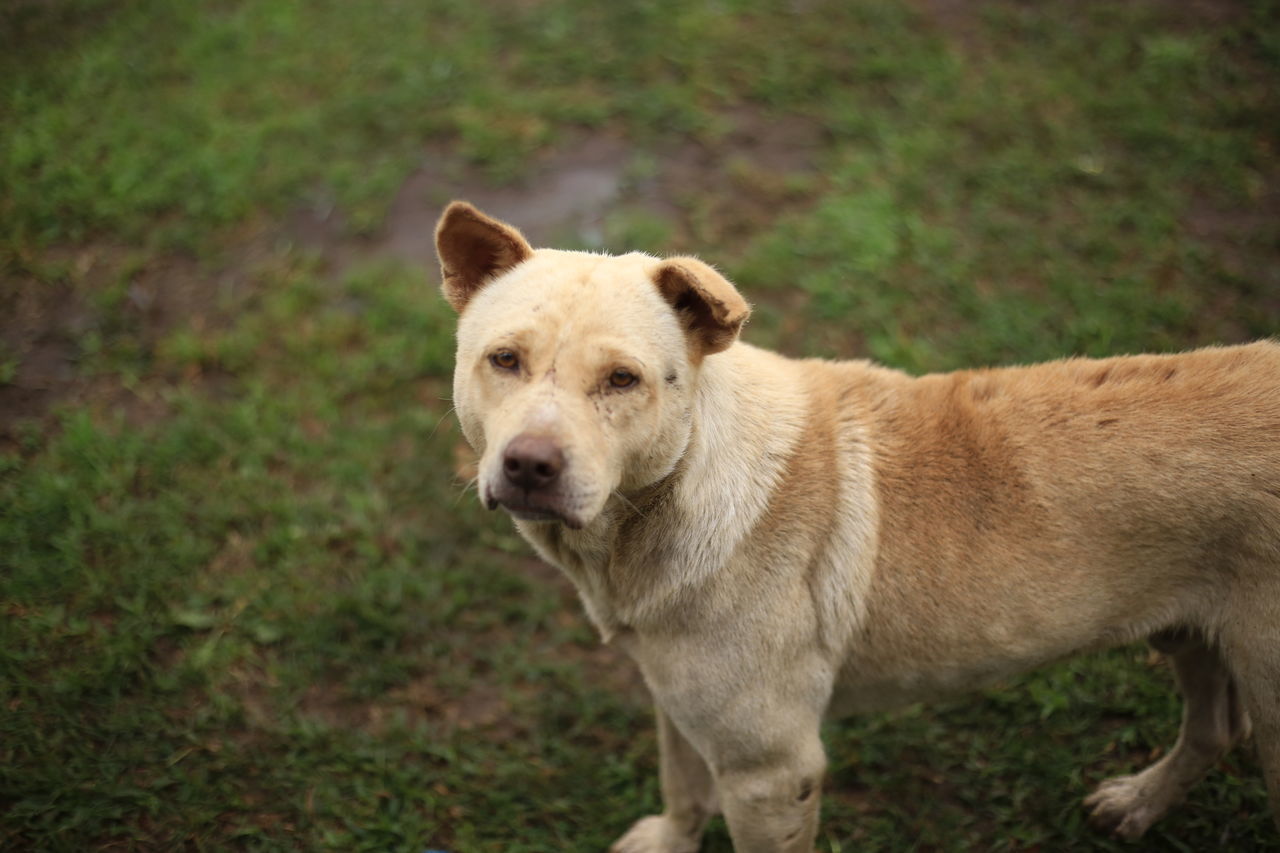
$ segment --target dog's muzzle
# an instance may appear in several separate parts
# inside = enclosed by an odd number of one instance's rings
[[[495,509],[500,505],[518,519],[533,521],[560,521],[573,528],[582,526],[564,512],[565,493],[562,475],[566,466],[564,451],[556,441],[544,435],[521,433],[508,443],[502,455],[502,475],[490,488],[486,502],[489,509]]]

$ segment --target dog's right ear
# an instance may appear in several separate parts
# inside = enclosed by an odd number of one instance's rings
[[[661,294],[674,309],[684,326],[696,358],[722,351],[733,344],[750,312],[750,306],[729,281],[707,264],[693,257],[677,257],[661,262],[653,272],[653,278]]]
[[[455,201],[446,206],[435,231],[436,247],[442,270],[442,288],[445,298],[456,311],[461,312],[476,292],[492,278],[531,257],[533,250],[518,229],[485,215],[467,202]]]

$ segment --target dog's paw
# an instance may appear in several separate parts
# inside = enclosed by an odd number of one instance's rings
[[[611,846],[609,853],[697,853],[700,843],[698,839],[689,837],[680,831],[666,816],[654,815],[643,818],[635,823],[630,830]]]
[[[1134,775],[1112,778],[1101,783],[1094,792],[1085,798],[1084,804],[1090,811],[1090,822],[1097,828],[1130,840],[1139,838],[1158,819],[1165,813],[1171,804],[1155,788],[1148,773],[1142,773]]]

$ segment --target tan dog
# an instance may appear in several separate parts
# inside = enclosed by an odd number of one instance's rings
[[[695,851],[709,816],[722,809],[737,851],[812,851],[825,761],[818,728],[823,715],[888,708],[1005,677],[1078,651],[1149,638],[1170,656],[1186,705],[1178,743],[1161,761],[1137,775],[1105,781],[1086,801],[1100,825],[1134,838],[1170,808],[1253,725],[1274,811],[1280,814],[1280,346],[1267,342],[1174,355],[1064,361],[1028,367],[913,377],[864,362],[796,361],[735,341],[750,308],[730,283],[701,261],[532,249],[518,231],[456,201],[445,210],[436,233],[446,298],[460,313],[454,399],[463,431],[481,457],[478,486],[484,504],[504,507],[539,553],[568,574],[605,641],[618,644],[636,659],[656,700],[665,812],[639,820],[611,849],[620,853]]]

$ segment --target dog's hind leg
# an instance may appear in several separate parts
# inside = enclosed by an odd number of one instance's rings
[[[1156,649],[1168,655],[1184,702],[1182,722],[1176,745],[1161,760],[1141,772],[1104,781],[1085,801],[1094,825],[1130,839],[1138,838],[1158,819],[1181,800],[1227,750],[1248,734],[1249,718],[1245,713],[1235,683],[1218,650],[1194,634],[1183,631],[1169,631],[1153,636],[1150,641]]]
[[[1280,829],[1280,661],[1273,661],[1265,671],[1265,678],[1254,681],[1252,672],[1248,673],[1245,691],[1250,713],[1254,721],[1254,739],[1268,790],[1272,815],[1278,829]]]
[[[1231,665],[1239,680],[1241,692],[1253,724],[1254,740],[1268,791],[1273,819],[1280,830],[1280,612],[1280,591],[1270,595],[1257,597],[1257,612],[1250,615],[1250,619],[1241,619],[1234,637],[1224,637],[1224,645]]]

